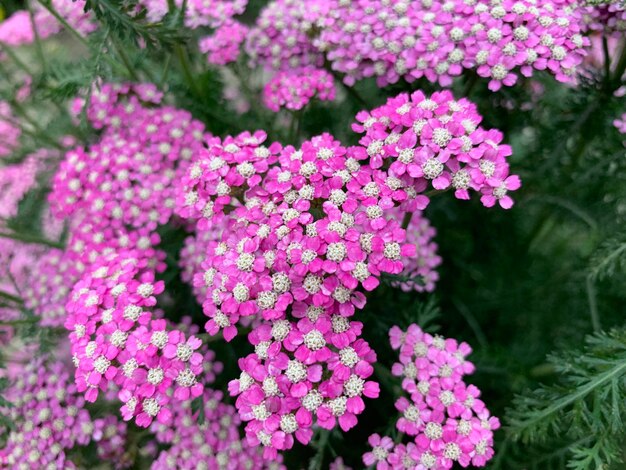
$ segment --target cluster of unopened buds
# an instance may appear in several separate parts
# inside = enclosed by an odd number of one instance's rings
[[[465,359],[472,350],[467,344],[422,332],[419,326],[412,324],[404,331],[394,326],[390,331],[390,341],[393,349],[399,351],[399,363],[393,364],[392,373],[402,379],[402,388],[409,396],[397,399],[395,406],[401,415],[396,424],[397,430],[412,439],[408,444],[396,443],[389,437],[382,437],[375,433],[368,440],[373,449],[362,457],[366,465],[376,465],[377,470],[416,468],[440,470],[452,468],[455,462],[464,467],[471,465],[481,467],[493,456],[493,432],[501,425],[496,417],[491,417],[485,405],[479,398],[480,392],[475,386],[466,384],[462,378],[474,371],[474,365]]]

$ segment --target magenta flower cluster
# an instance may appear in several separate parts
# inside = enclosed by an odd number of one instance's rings
[[[75,285],[66,306],[67,314],[65,325],[71,332],[72,355],[76,366],[76,381],[78,392],[85,392],[85,398],[91,402],[95,401],[100,390],[106,392],[113,383],[117,387],[119,399],[124,403],[121,409],[125,421],[135,418],[138,426],[148,427],[154,418],[163,423],[171,420],[171,411],[168,406],[171,400],[184,400],[201,395],[204,386],[198,380],[204,361],[209,362],[211,357],[204,358],[200,348],[203,342],[193,335],[188,337],[181,331],[168,328],[167,322],[150,309],[156,305],[155,296],[163,291],[163,281],[155,281],[155,273],[148,265],[148,260],[137,258],[136,253],[120,251],[94,263],[91,270]]]
[[[0,43],[12,46],[18,46],[35,43],[36,33],[41,40],[57,34],[63,29],[62,24],[47,10],[40,3],[34,2],[33,9],[33,18],[31,22],[30,12],[23,10],[18,11],[5,20],[0,22]],[[91,13],[84,13],[85,0],[51,0],[51,5],[62,18],[81,34],[88,34],[96,30],[97,26]]]
[[[167,223],[173,212],[175,194],[174,181],[180,178],[192,156],[200,150],[204,136],[204,126],[187,112],[168,106],[153,106],[161,102],[162,95],[154,85],[117,85],[105,84],[98,90],[93,91],[86,115],[94,127],[103,131],[99,140],[88,149],[79,147],[67,153],[53,180],[53,188],[50,199],[54,212],[61,217],[82,213],[110,228],[131,227],[153,231],[158,224]],[[84,104],[83,99],[75,102],[75,110],[78,115]]]
[[[415,291],[418,292],[432,292],[435,287],[435,283],[439,280],[439,275],[436,269],[442,262],[441,258],[437,253],[437,245],[433,240],[436,234],[436,230],[424,216],[421,212],[417,211],[413,214],[407,228],[407,242],[416,246],[416,252],[415,257],[407,257],[403,259],[404,270],[399,274],[399,279],[392,282],[392,286],[401,288],[405,292]]]
[[[359,141],[364,148],[363,158],[369,158],[369,165],[373,168],[380,168],[389,163],[389,174],[421,193],[429,186],[437,190],[453,189],[456,198],[469,199],[471,191],[481,192],[481,202],[489,208],[497,204],[506,209],[512,207],[513,202],[508,193],[520,187],[520,179],[515,175],[509,175],[509,166],[506,159],[512,152],[510,146],[501,144],[503,136],[498,130],[486,130],[480,127],[481,117],[478,113],[475,105],[466,99],[455,100],[450,91],[435,92],[430,98],[419,91],[409,95],[403,94],[388,100],[386,104],[369,112],[362,112],[357,115],[357,123],[353,125],[354,131],[365,134]],[[429,201],[425,196],[419,195],[408,205],[403,201],[407,211],[424,208]]]
[[[333,76],[327,71],[319,69],[303,69],[296,72],[279,72],[273,76],[271,80],[266,84],[263,90],[263,101],[266,107],[273,111],[278,112],[281,108],[285,108],[291,111],[296,111],[305,107],[314,97],[322,101],[334,101],[336,94]]]
[[[407,243],[407,231],[399,224],[406,214],[425,207],[429,199],[424,193],[431,182],[435,190],[454,186],[457,198],[468,199],[471,191],[480,191],[484,205],[510,207],[513,203],[507,191],[519,188],[519,178],[508,174],[509,147],[501,144],[501,133],[480,128],[480,116],[467,100],[455,101],[449,91],[426,97],[420,93],[398,96],[380,108],[359,114],[355,130],[365,133],[359,146],[345,147],[328,133],[311,138],[298,148],[266,143],[263,131],[207,140],[207,150],[194,156],[176,201],[176,213],[196,225],[196,235],[189,238],[181,256],[185,280],[193,277],[194,291],[209,318],[205,329],[213,335],[221,331],[227,341],[237,334],[238,325],[252,325],[248,339],[256,351],[239,361],[242,376],[230,384],[230,393],[238,397],[236,404],[250,443],[263,445],[268,459],[293,445],[295,440],[308,444],[314,427],[351,429],[365,405],[362,397],[376,398],[379,386],[370,379],[375,353],[361,337],[362,323],[348,319],[367,301],[361,290],[370,291],[378,286],[380,273],[426,275],[440,262],[428,244],[418,256],[416,247],[434,235],[417,218],[412,230],[412,243]],[[424,289],[432,289],[433,277],[426,279]]]
[[[462,378],[474,371],[474,365],[465,359],[472,350],[467,344],[426,333],[413,323],[405,332],[396,326],[389,331],[392,348],[399,351],[399,363],[393,364],[392,373],[402,378],[402,387],[409,397],[400,397],[395,404],[400,416],[396,423],[396,429],[411,439],[410,443],[396,443],[390,438],[374,434],[368,439],[373,450],[363,455],[363,462],[367,465],[376,465],[377,470],[416,468],[440,470],[451,468],[456,462],[463,467],[472,466],[483,467],[493,456],[493,431],[499,428],[500,424],[497,418],[491,417],[485,405],[479,398],[480,392],[475,386],[466,384]]]
[[[248,0],[174,0],[173,4],[178,10],[185,8],[185,17],[184,22],[186,27],[193,29],[204,27],[211,27],[215,28],[230,20],[233,16],[242,14],[247,6]],[[161,21],[169,11],[169,4],[168,0],[139,0],[138,4],[145,9],[147,20],[153,23],[157,23]]]
[[[617,39],[621,38],[626,30],[626,5],[618,0],[612,0],[604,3],[594,5],[592,1],[583,1],[582,6],[589,4],[583,11],[586,28],[590,31],[604,32],[612,37]]]
[[[0,467],[24,470],[39,468],[57,468],[72,469],[77,468],[67,454],[77,447],[94,442],[99,455],[115,460],[121,468],[125,468],[123,457],[124,447],[119,444],[125,442],[126,424],[109,414],[94,420],[84,406],[84,400],[70,379],[66,364],[52,360],[44,356],[33,359],[33,352],[31,347],[29,351],[23,350],[13,358],[19,360],[8,367],[2,376],[10,381],[11,386],[7,388],[5,398],[13,405],[9,408],[0,406],[0,413],[15,423],[14,428],[5,434],[6,442],[0,449]]]
[[[319,0],[305,3],[281,0],[269,4],[259,18],[247,44],[248,53],[256,63],[275,69],[295,68],[306,65],[320,66],[326,57],[334,71],[344,74],[344,81],[348,86],[365,77],[376,77],[379,86],[394,83],[402,78],[409,82],[423,77],[446,87],[465,70],[472,69],[480,76],[489,79],[489,88],[494,91],[515,84],[520,74],[529,78],[535,70],[546,70],[563,82],[573,82],[575,70],[584,58],[587,41],[581,34],[583,24],[581,7],[570,2],[518,0],[491,0],[434,2],[429,0],[412,2],[406,0],[394,2],[362,0],[355,1],[335,0]]]
[[[202,53],[207,54],[208,63],[216,65],[225,65],[236,61],[240,53],[240,48],[249,31],[248,27],[236,21],[228,21],[216,28],[212,35],[206,36],[200,39],[199,44],[199,48]]]
[[[258,448],[250,445],[240,437],[239,429],[240,421],[233,406],[223,403],[222,392],[206,389],[202,397],[204,422],[200,422],[199,411],[193,411],[189,402],[178,402],[173,405],[172,419],[167,424],[153,423],[151,429],[154,433],[158,443],[171,446],[165,450],[161,450],[155,457],[151,467],[154,470],[210,470],[219,468],[238,469],[284,470],[280,455],[273,460],[264,460]]]

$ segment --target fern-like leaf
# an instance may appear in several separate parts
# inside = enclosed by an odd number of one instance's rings
[[[541,387],[525,395],[518,396],[507,416],[507,428],[511,439],[527,444],[546,444],[555,439],[569,438],[572,443],[568,465],[571,469],[605,469],[618,462],[622,462],[621,447],[625,434],[623,422],[626,411],[626,404],[623,397],[626,393],[626,329],[607,333],[600,333],[588,338],[584,351],[572,351],[550,357],[549,361],[559,378],[555,384]]]

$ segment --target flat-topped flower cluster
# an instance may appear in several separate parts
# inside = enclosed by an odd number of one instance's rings
[[[392,348],[399,351],[399,362],[393,365],[392,374],[402,378],[402,387],[409,397],[399,397],[394,405],[400,414],[395,427],[412,441],[407,443],[395,442],[389,437],[381,437],[375,433],[368,439],[373,450],[363,455],[363,462],[369,466],[375,464],[378,470],[417,468],[441,470],[452,468],[455,462],[464,467],[471,465],[482,468],[493,455],[493,433],[500,425],[498,419],[491,416],[485,405],[479,398],[480,392],[475,386],[466,384],[463,377],[474,372],[474,365],[465,359],[471,352],[469,345],[423,332],[419,326],[412,323],[405,332],[396,326],[391,329],[389,335]]]
[[[256,351],[240,360],[241,377],[231,383],[230,392],[238,396],[236,404],[250,440],[265,446],[268,458],[292,446],[295,439],[308,444],[315,424],[330,430],[338,424],[344,431],[354,426],[365,405],[362,396],[376,398],[379,386],[370,380],[376,355],[361,337],[362,323],[349,319],[367,303],[365,293],[378,287],[381,274],[423,276],[426,282],[400,281],[405,289],[432,289],[435,275],[430,274],[439,261],[429,244],[430,236],[419,212],[413,225],[402,226],[403,218],[429,205],[426,191],[452,188],[459,199],[468,199],[473,191],[480,194],[483,205],[510,208],[513,202],[507,192],[519,188],[519,177],[510,174],[506,159],[511,152],[498,131],[482,129],[476,108],[467,100],[455,100],[450,92],[441,92],[429,97],[419,92],[390,99],[384,106],[358,114],[354,130],[364,134],[358,146],[346,147],[327,133],[311,138],[298,147],[265,143],[265,132],[247,133],[222,139],[208,138],[206,152],[195,155],[183,179],[176,203],[176,214],[196,225],[196,235],[188,240],[183,258],[186,279],[193,279],[195,293],[209,319],[205,327],[210,334],[223,333],[225,340],[232,340],[242,323],[253,326],[248,338]],[[407,227],[411,228],[411,243],[407,242]]]

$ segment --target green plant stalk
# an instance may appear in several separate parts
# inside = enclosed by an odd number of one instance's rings
[[[597,305],[596,290],[594,281],[591,276],[587,276],[586,284],[586,288],[588,299],[590,316],[592,325],[594,332],[599,332],[601,329],[601,327]]]
[[[596,388],[601,386],[612,379],[616,376],[626,373],[626,361],[624,361],[616,367],[605,371],[596,378],[586,385],[578,389],[577,391],[566,398],[557,402],[545,409],[540,411],[537,415],[530,419],[521,422],[521,425],[525,428],[531,427],[539,423],[549,416],[576,402],[577,401],[584,398]]]
[[[12,302],[20,304],[20,305],[24,304],[24,303],[23,299],[19,297],[4,291],[0,290],[0,298],[5,299]]]
[[[111,41],[115,48],[129,74],[133,81],[138,82],[140,81],[138,76],[131,64],[129,59],[123,47],[122,47],[114,36],[111,36]]]
[[[163,88],[166,83],[169,73],[171,66],[172,58],[172,54],[169,54],[166,59],[158,86],[160,89],[164,89]]]
[[[88,40],[85,38],[62,17],[56,10],[48,0],[38,0],[38,2],[52,14],[63,26],[66,29],[83,45],[87,48],[91,50],[91,46]],[[113,67],[117,69],[121,74],[125,75],[126,69],[114,59],[108,55],[103,55],[104,59]]]
[[[60,15],[52,5],[50,0],[38,0],[38,2],[56,18],[63,26],[66,29],[82,44],[86,47],[90,48],[89,42],[74,28],[66,21],[64,17]]]
[[[34,16],[31,5],[27,2],[26,4],[29,14],[32,29],[33,29],[36,47],[37,54],[42,67],[43,72],[46,73],[47,71],[47,65],[44,54],[41,39],[35,21]]]
[[[60,243],[42,238],[35,236],[19,233],[14,233],[0,232],[0,237],[5,238],[11,239],[19,241],[26,243],[38,244],[46,246],[53,248],[57,248],[61,249],[64,248],[64,245]]]
[[[179,43],[174,46],[174,52],[178,59],[181,66],[184,78],[192,93],[199,97],[201,96],[201,91],[194,79],[188,57],[185,51]]]
[[[60,150],[64,150],[64,147],[60,144],[44,129],[32,118],[31,118],[17,101],[11,99],[10,103],[12,110],[32,126],[34,130],[26,129],[21,122],[10,119],[6,119],[15,125],[16,125],[25,133],[36,139],[41,139],[50,145]]]
[[[408,227],[411,221],[413,216],[413,212],[408,212],[404,215],[401,227],[406,230]]]
[[[32,319],[24,319],[16,320],[4,321],[0,321],[0,325],[3,326],[14,326],[32,324],[39,322],[37,317],[33,317]]]

